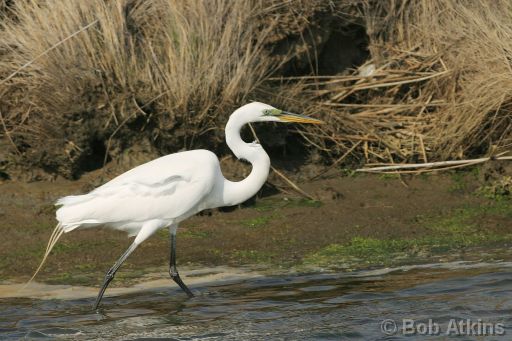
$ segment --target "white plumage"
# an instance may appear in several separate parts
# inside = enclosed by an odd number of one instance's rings
[[[176,266],[175,243],[176,230],[180,222],[204,209],[238,204],[255,195],[267,179],[270,165],[269,157],[259,143],[245,143],[240,136],[241,127],[250,122],[281,122],[322,123],[321,121],[304,116],[285,112],[263,103],[254,102],[243,106],[235,111],[230,117],[225,129],[227,144],[237,157],[245,159],[251,163],[253,168],[249,176],[242,181],[234,182],[225,179],[221,171],[218,159],[212,152],[205,150],[194,150],[167,155],[134,168],[86,194],[69,196],[59,199],[56,204],[61,206],[56,213],[58,223],[50,238],[45,255],[32,280],[41,268],[51,250],[62,234],[81,228],[106,227],[124,231],[131,236],[136,236],[132,244],[108,272],[95,303],[95,309],[99,304],[106,288],[123,262],[135,249],[141,243],[161,228],[169,228],[171,237],[170,276],[189,296],[194,296],[180,278]]]
[[[131,236],[136,235],[146,221],[157,219],[162,220],[169,224],[178,223],[201,210],[206,209],[209,203],[214,204],[220,199],[215,197],[214,187],[222,175],[217,157],[212,152],[205,150],[194,150],[168,155],[139,166],[117,177],[87,194],[83,195],[63,197],[57,201],[56,205],[63,205],[56,211],[56,216],[64,231],[68,232],[78,227],[89,227],[104,225],[127,232]]]

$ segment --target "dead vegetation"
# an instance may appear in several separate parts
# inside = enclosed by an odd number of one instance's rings
[[[309,112],[322,112],[329,124],[302,133],[314,144],[334,160],[345,157],[347,151],[363,159],[367,163],[386,163],[420,161],[427,162],[501,153],[510,149],[512,142],[512,92],[512,4],[507,1],[410,1],[366,1],[360,14],[365,23],[370,43],[371,59],[351,73],[326,77],[302,77],[301,83],[291,91],[308,95]]]
[[[216,148],[222,145],[222,128],[227,116],[233,108],[248,100],[263,100],[288,109],[323,117],[329,124],[320,127],[299,127],[296,132],[328,162],[337,166],[350,162],[375,164],[407,162],[427,162],[493,155],[507,151],[512,143],[512,66],[512,4],[507,0],[487,1],[409,0],[403,1],[352,0],[326,1],[176,1],[162,0],[82,1],[75,0],[63,2],[16,1],[2,20],[0,41],[0,108],[3,134],[12,150],[11,157],[71,178],[100,165],[109,158],[117,158],[137,144],[148,156],[201,146]],[[348,28],[363,26],[368,36],[361,49],[368,49],[370,58],[364,63],[343,60],[346,49],[336,50],[325,58],[330,45],[341,43],[332,37]],[[335,67],[325,68],[325,63],[336,64],[353,63],[354,69],[337,72]],[[53,49],[47,50],[94,21],[95,25]],[[34,61],[6,81],[7,77],[30,61]]]
[[[195,146],[193,141],[213,129],[210,139],[219,138],[222,124],[233,106],[249,100],[248,95],[274,70],[262,46],[271,27],[259,27],[256,19],[264,10],[255,1],[131,1],[75,0],[62,2],[47,1],[43,2],[18,1],[13,5],[14,19],[3,18],[0,40],[0,73],[4,79],[17,70],[17,75],[0,84],[1,104],[6,135],[13,140],[18,152],[34,164],[71,177],[81,170],[97,166],[103,162],[103,154],[118,155],[136,141],[150,140],[148,145],[162,153]],[[91,23],[96,24],[56,48],[51,48]]]

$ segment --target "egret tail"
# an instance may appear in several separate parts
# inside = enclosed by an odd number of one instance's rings
[[[45,262],[51,251],[59,239],[65,231],[65,230],[60,222],[59,222],[53,231],[48,242],[48,244],[44,255],[42,260],[40,264],[33,275],[29,280],[23,287],[21,290],[22,290],[29,284],[30,284],[42,268]]]

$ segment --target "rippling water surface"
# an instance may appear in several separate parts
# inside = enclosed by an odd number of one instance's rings
[[[289,340],[306,339],[310,340],[379,339],[425,339],[424,335],[404,336],[401,330],[403,319],[412,319],[419,323],[428,323],[429,318],[441,326],[441,332],[429,339],[446,339],[445,331],[450,319],[479,321],[503,325],[507,335],[488,339],[512,339],[512,303],[511,298],[512,263],[463,263],[437,264],[353,273],[302,275],[257,278],[234,283],[213,284],[192,288],[198,295],[191,299],[174,289],[160,289],[123,296],[104,298],[102,312],[96,313],[91,311],[93,299],[66,300],[0,299],[0,339],[15,339],[142,340],[160,339],[177,340],[263,340],[276,339]],[[386,335],[381,329],[386,318],[397,324],[396,335]]]

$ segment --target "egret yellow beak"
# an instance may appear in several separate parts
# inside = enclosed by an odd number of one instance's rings
[[[321,124],[325,123],[324,121],[313,118],[303,115],[295,114],[284,111],[282,111],[282,113],[277,117],[281,120],[287,122],[301,123],[312,124]]]

